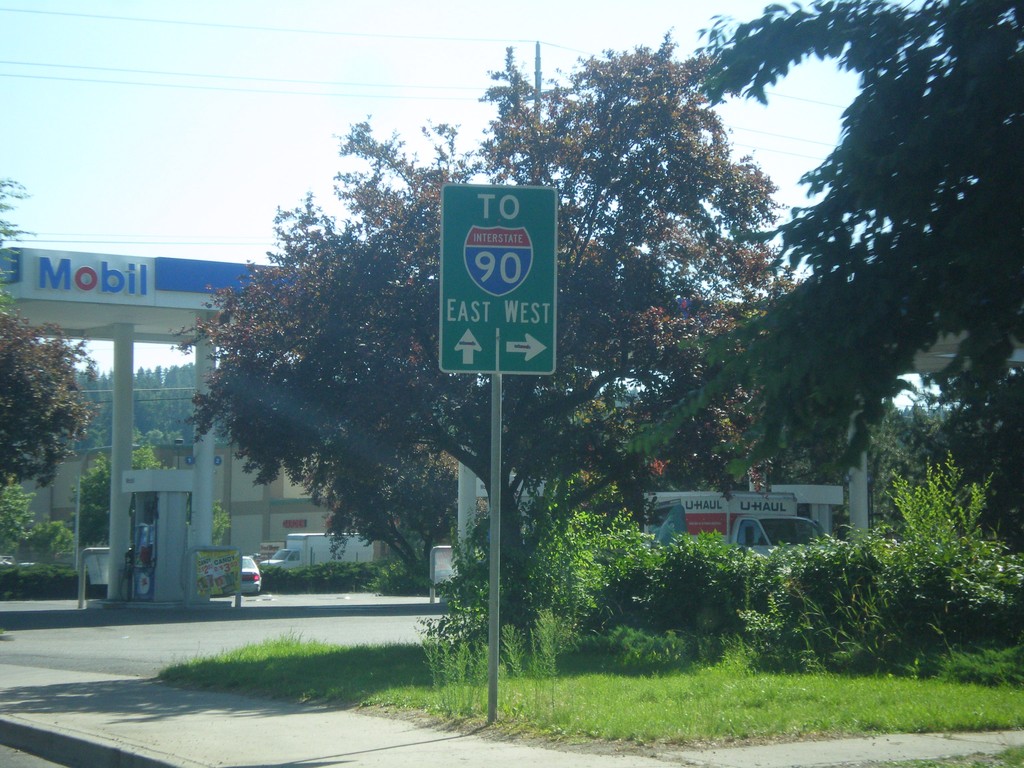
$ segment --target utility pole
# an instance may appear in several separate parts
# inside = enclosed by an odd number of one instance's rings
[[[535,75],[534,108],[536,144],[534,161],[531,172],[531,183],[540,186],[543,182],[541,158],[542,154],[541,150],[542,88],[541,51],[539,40],[535,45]]]
[[[539,127],[541,116],[542,77],[541,70],[541,52],[539,40],[535,45],[535,93],[534,97],[535,105],[535,116]]]

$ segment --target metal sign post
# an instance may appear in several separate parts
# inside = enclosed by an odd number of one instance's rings
[[[556,367],[557,233],[556,193],[552,187],[457,185],[448,184],[442,188],[441,203],[440,309],[439,314],[439,367],[450,373],[491,374],[492,387],[489,508],[489,528],[488,723],[493,723],[497,716],[500,633],[500,590],[502,374],[552,375]]]
[[[487,723],[494,723],[497,713],[500,633],[500,579],[501,525],[501,436],[502,410],[502,375],[496,372],[492,377],[491,436],[491,468],[489,504],[489,588],[488,611],[488,706]]]

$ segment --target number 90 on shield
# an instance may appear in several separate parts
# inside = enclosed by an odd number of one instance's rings
[[[497,266],[501,282],[508,284],[519,284],[522,273],[522,263],[518,253],[509,250],[501,255],[500,262],[492,251],[480,251],[475,258],[477,268],[481,271],[481,278],[484,283],[489,283]]]

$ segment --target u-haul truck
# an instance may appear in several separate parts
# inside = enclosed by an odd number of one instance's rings
[[[648,528],[658,542],[666,543],[679,534],[696,535],[703,532],[719,532],[729,542],[763,553],[780,544],[803,544],[831,531],[831,508],[843,503],[842,487],[836,486],[790,486],[791,490],[769,492],[733,492],[727,496],[716,492],[663,492],[654,494],[654,524]]]

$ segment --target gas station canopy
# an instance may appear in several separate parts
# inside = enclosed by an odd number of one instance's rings
[[[180,343],[180,333],[194,324],[196,317],[208,311],[212,293],[220,288],[237,286],[248,278],[248,268],[243,264],[168,258],[148,258],[21,248],[11,250],[14,259],[2,269],[6,289],[13,297],[20,312],[34,325],[57,324],[72,338],[111,339],[115,324],[132,325],[135,342]]]

